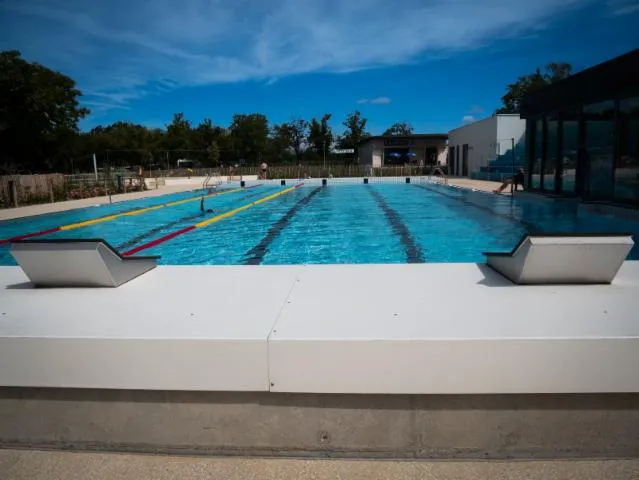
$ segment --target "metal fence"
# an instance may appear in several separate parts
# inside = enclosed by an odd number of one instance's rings
[[[164,184],[164,179],[172,177],[205,177],[209,174],[213,175],[230,176],[235,179],[240,179],[244,176],[253,176],[264,177],[259,166],[243,166],[230,169],[228,167],[138,171],[107,169],[92,173],[70,175],[56,174],[0,176],[0,208],[8,208],[40,203],[44,203],[103,196],[116,193],[145,190],[147,187],[146,178],[153,189]],[[282,165],[268,166],[265,177],[271,179],[343,178],[354,177],[396,177],[445,175],[445,170],[440,166],[387,166],[374,168],[368,165],[306,165]]]

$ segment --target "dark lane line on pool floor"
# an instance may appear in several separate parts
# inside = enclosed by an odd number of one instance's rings
[[[380,194],[369,187],[369,192],[376,201],[386,217],[393,231],[399,236],[407,257],[407,263],[425,263],[424,253],[419,245],[415,241],[407,227],[401,219],[398,213],[387,204],[385,200]]]
[[[305,206],[309,203],[311,199],[325,187],[318,187],[305,197],[300,200],[290,209],[274,224],[270,228],[267,233],[261,241],[244,255],[245,259],[242,264],[249,265],[257,265],[261,264],[267,252],[269,247],[294,216]]]
[[[485,206],[474,203],[464,198],[449,195],[422,185],[413,184],[413,186],[435,193],[458,202],[475,208],[518,224],[524,227],[528,230],[528,233],[533,233],[538,230],[533,224],[522,219],[519,219],[511,215],[497,212],[490,208]],[[484,195],[484,193],[480,193],[480,195]]]
[[[132,209],[121,212],[113,212],[108,215],[50,228],[45,230],[27,233],[0,240],[0,245],[7,244],[12,242],[55,233],[62,231],[66,231],[110,221],[121,217],[139,215],[148,212],[179,205],[199,200],[202,195],[195,196],[162,204],[157,204],[145,207]],[[217,197],[238,191],[251,189],[262,185],[258,184],[249,187],[241,188],[226,189],[218,192],[210,192],[204,195],[207,197]]]
[[[205,214],[201,212],[194,215],[189,215],[168,223],[160,225],[138,235],[127,241],[116,248],[118,250],[123,250],[128,249],[143,241],[152,236],[166,229],[187,221],[195,219],[204,215]]]
[[[196,218],[206,216],[206,213],[218,213],[222,209],[209,209],[205,212],[199,212],[196,214],[191,214],[153,228],[136,236],[117,247],[117,250],[123,250],[128,249],[162,231],[163,230],[170,228],[181,223],[196,219]],[[238,199],[237,198],[235,203],[239,203],[241,202],[262,194],[264,192],[260,191],[255,193],[246,194]],[[205,197],[205,199],[210,197]]]

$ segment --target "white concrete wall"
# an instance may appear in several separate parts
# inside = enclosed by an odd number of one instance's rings
[[[382,166],[382,162],[383,152],[380,148],[380,150],[374,149],[372,159],[372,166],[375,167],[380,167]]]
[[[363,165],[372,165],[373,161],[373,155],[374,147],[373,142],[369,141],[361,145],[358,150],[359,163]]]
[[[165,186],[190,185],[197,186],[201,187],[206,177],[194,177],[187,178],[189,177],[165,177]]]
[[[526,121],[518,116],[520,115],[499,115],[497,123],[497,142],[499,143],[498,154],[508,154],[512,147],[512,139],[514,138],[516,145],[525,142]]]
[[[479,171],[481,166],[487,166],[490,162],[496,158],[497,127],[498,121],[496,116],[493,116],[458,128],[449,132],[449,146],[459,147],[458,175],[461,175],[463,154],[463,144],[469,144],[468,157],[468,175],[470,176],[472,172]]]
[[[626,262],[612,285],[568,286],[515,286],[483,264],[233,266],[162,266],[116,289],[32,289],[19,267],[0,267],[0,386],[91,388],[147,390],[256,391],[332,393],[463,394],[639,392],[639,295],[639,262]],[[370,294],[383,277],[385,295]]]
[[[448,161],[448,145],[446,145],[446,146],[439,150],[438,153],[437,160],[439,165],[447,165]]]

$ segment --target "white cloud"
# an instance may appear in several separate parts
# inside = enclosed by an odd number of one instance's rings
[[[342,73],[416,62],[427,58],[480,48],[497,39],[529,35],[561,13],[582,6],[594,0],[553,0],[519,1],[515,7],[512,0],[400,0],[393,2],[382,0],[272,0],[185,0],[177,3],[172,0],[28,0],[4,0],[0,5],[0,47],[19,48],[26,57],[60,69],[77,79],[81,89],[95,101],[119,107],[140,96],[164,92],[181,86],[256,80],[268,82],[285,76],[314,72]],[[361,99],[362,103],[389,103],[387,96],[374,99]],[[608,0],[623,3],[626,9],[629,0]]]
[[[377,97],[370,100],[371,105],[372,104],[375,104],[382,105],[391,103],[391,99],[390,98],[385,96],[380,96],[382,97]]]
[[[367,104],[382,105],[391,103],[391,99],[389,97],[383,96],[379,96],[381,97],[370,98],[372,99],[364,98],[358,99],[356,103],[361,104]]]
[[[608,0],[608,5],[612,11],[612,15],[625,15],[639,11],[639,0]]]
[[[464,115],[462,119],[462,123],[471,123],[475,121],[477,119],[472,115]]]

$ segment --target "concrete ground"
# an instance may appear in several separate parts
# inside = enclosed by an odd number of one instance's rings
[[[453,177],[448,179],[448,184],[471,189],[488,192],[492,192],[501,186],[501,182],[487,181],[470,179],[466,178],[457,178]],[[510,188],[506,188],[503,193],[504,194],[510,195]]]
[[[0,221],[64,211],[88,207],[100,204],[108,204],[110,201],[108,196],[102,197],[93,197],[84,199],[64,201],[52,203],[32,205],[22,207],[5,209],[0,209]],[[198,183],[188,183],[164,186],[157,189],[122,194],[112,195],[111,200],[113,203],[182,192],[201,188],[202,182]]]
[[[639,480],[639,459],[625,460],[501,461],[393,461],[278,459],[260,459],[89,453],[25,450],[0,450],[0,477],[4,480],[112,480],[136,480],[149,479],[160,480],[187,479],[191,480],[208,479],[330,479],[371,480],[375,479],[420,480],[487,479],[493,480],[510,479],[545,480],[575,479],[604,480]]]

